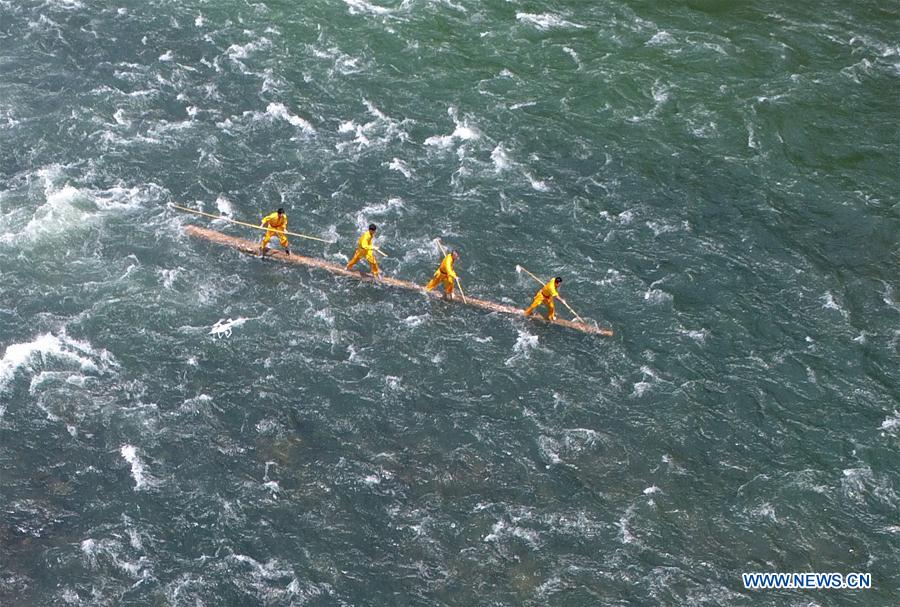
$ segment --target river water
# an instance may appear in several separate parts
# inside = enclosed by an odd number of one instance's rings
[[[446,0],[215,0],[0,0],[0,605],[48,605],[770,605],[900,605],[900,205],[900,45],[900,9],[896,2],[837,2]],[[440,260],[435,237],[463,253],[457,268],[467,294],[525,307],[538,286],[515,267],[564,279],[561,293],[580,315],[616,332],[601,338],[254,258],[183,234],[192,222],[253,239],[251,230],[176,212],[170,202],[252,223],[282,205],[294,230],[337,242],[292,241],[294,251],[341,263],[368,222],[376,222],[387,274],[425,283]],[[745,591],[740,573],[751,572],[871,572],[871,590]]]

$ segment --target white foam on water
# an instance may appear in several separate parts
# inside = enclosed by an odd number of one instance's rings
[[[271,47],[272,43],[268,38],[262,37],[258,39],[242,45],[232,44],[226,50],[226,54],[234,61],[240,63],[240,59],[247,59],[254,52],[263,50]]]
[[[524,175],[527,179],[534,190],[544,192],[549,191],[550,187],[546,181],[537,179],[529,172],[524,172]]]
[[[234,217],[234,207],[232,202],[227,198],[223,196],[218,196],[215,202],[215,205],[220,214],[230,217]]]
[[[163,55],[159,56],[158,60],[161,62],[169,62],[173,61],[174,57],[173,51],[169,50],[167,50]]]
[[[525,330],[516,329],[518,334],[516,342],[513,347],[513,356],[507,359],[505,363],[508,367],[515,364],[520,360],[529,358],[530,352],[538,346],[539,341],[538,336],[529,333]]]
[[[772,522],[778,522],[775,510],[771,503],[766,502],[759,506],[750,510],[750,514],[755,518],[768,520]]]
[[[679,231],[686,228],[685,224],[677,225],[664,222],[650,221],[646,222],[646,224],[653,232],[654,236],[657,237],[662,234]]]
[[[676,42],[674,37],[666,31],[659,31],[649,40],[644,44],[647,46],[666,46],[674,44]]]
[[[861,467],[859,468],[850,468],[842,470],[843,477],[841,480],[842,489],[845,496],[856,501],[864,501],[866,493],[869,493],[868,486],[873,482],[872,470],[868,467]]]
[[[82,552],[92,566],[96,565],[98,546],[96,540],[89,538],[82,541],[80,547]]]
[[[412,315],[407,317],[402,320],[403,324],[411,328],[417,327],[423,324],[427,319],[427,315],[420,315],[416,316]]]
[[[644,381],[640,381],[633,384],[633,391],[630,396],[633,398],[640,398],[652,385],[648,382]]]
[[[518,21],[532,25],[541,30],[547,30],[553,28],[584,29],[585,26],[574,23],[552,14],[546,13],[537,14],[521,12],[516,12],[516,18]]]
[[[895,411],[893,417],[887,417],[882,423],[880,427],[883,430],[893,432],[900,431],[900,412]]]
[[[837,311],[846,319],[849,315],[835,300],[833,294],[829,291],[819,298],[824,302],[822,306],[823,309],[829,309]]]
[[[380,203],[374,203],[363,207],[357,215],[357,226],[359,230],[365,230],[370,222],[367,218],[370,217],[382,216],[390,213],[394,213],[399,216],[406,207],[402,199],[398,197],[391,197],[386,202]]]
[[[131,125],[131,121],[125,118],[124,117],[124,108],[119,108],[113,113],[113,118],[118,125],[122,126],[126,126],[126,127]]]
[[[83,8],[84,4],[79,0],[49,0],[44,4],[51,6],[55,8],[66,10],[77,10]]]
[[[376,15],[387,15],[393,13],[392,9],[372,4],[363,0],[343,0],[348,7],[350,15],[364,14],[365,13]]]
[[[688,330],[681,328],[683,329],[679,329],[679,333],[701,344],[705,343],[706,340],[710,333],[705,329],[695,330]]]
[[[148,483],[144,465],[142,461],[137,454],[136,447],[127,444],[120,447],[120,453],[124,460],[130,464],[131,468],[131,473],[135,483],[134,491],[139,491],[146,487]]]
[[[644,300],[649,303],[654,304],[660,304],[668,302],[672,300],[673,296],[670,294],[658,289],[648,289],[644,294]]]
[[[106,212],[118,212],[140,208],[144,202],[153,198],[160,187],[153,184],[129,188],[119,185],[103,190],[99,189],[79,188],[67,183],[60,188],[55,183],[60,180],[61,167],[53,166],[36,172],[36,176],[43,182],[45,199],[37,208],[30,219],[24,226],[0,235],[0,243],[9,244],[17,244],[24,243],[38,245],[43,239],[71,233],[88,227],[100,220]]]
[[[355,151],[374,145],[385,146],[396,140],[403,141],[409,141],[410,137],[403,127],[408,121],[398,121],[386,115],[370,101],[363,99],[368,114],[374,119],[363,124],[359,124],[352,120],[348,120],[341,123],[338,129],[339,133],[345,134],[354,133],[354,140],[337,143],[336,150],[341,151],[349,148]]]
[[[333,326],[335,322],[335,318],[333,313],[330,308],[321,308],[314,313],[313,317],[321,320],[325,322],[328,326]]]
[[[626,210],[616,216],[616,218],[620,224],[624,225],[628,225],[633,221],[634,217],[634,212],[630,210]]]
[[[498,144],[491,152],[491,159],[494,165],[495,172],[499,173],[509,169],[512,167],[512,162],[502,144]]]
[[[467,119],[460,121],[455,107],[449,107],[448,113],[455,125],[454,131],[449,135],[428,137],[423,144],[443,149],[451,147],[458,141],[465,141],[476,140],[480,138],[479,132],[474,128],[470,126]]]
[[[533,530],[528,529],[508,524],[505,520],[500,520],[492,526],[491,532],[483,538],[482,542],[494,542],[499,543],[510,538],[515,538],[522,539],[533,548],[537,548],[539,544],[539,534]]]
[[[405,178],[410,179],[413,172],[406,166],[405,162],[395,157],[387,167],[391,170],[397,171],[404,175]]]
[[[576,51],[571,48],[567,46],[563,46],[563,51],[567,53],[573,60],[580,69],[582,66],[579,57]]]
[[[292,125],[301,129],[306,133],[311,134],[315,133],[316,131],[312,124],[300,117],[290,113],[285,105],[281,103],[273,103],[268,104],[265,113],[274,118],[285,120]]]
[[[659,487],[653,485],[649,487],[648,487],[643,490],[643,494],[648,495],[649,495],[661,492],[660,491]]]
[[[206,22],[206,20],[202,14],[198,14],[194,21],[194,25],[199,28],[204,26]]]
[[[633,116],[627,119],[630,123],[639,123],[645,120],[655,118],[659,113],[664,104],[670,99],[670,87],[657,81],[651,88],[651,95],[654,101],[654,105],[646,114]]]
[[[620,536],[622,543],[627,544],[634,543],[635,539],[629,528],[630,519],[634,513],[634,507],[630,506],[626,511],[626,512],[619,520],[617,524],[620,530]]]
[[[3,357],[0,361],[0,395],[4,392],[21,369],[33,369],[37,363],[46,366],[60,362],[71,366],[73,365],[83,372],[98,375],[119,365],[106,350],[95,350],[89,342],[69,338],[63,330],[58,336],[48,333],[42,334],[32,341],[13,344],[7,347]]]

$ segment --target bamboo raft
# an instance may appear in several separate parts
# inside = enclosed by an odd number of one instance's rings
[[[324,270],[336,275],[343,276],[370,283],[400,288],[433,296],[441,297],[436,291],[426,291],[424,287],[415,283],[391,277],[375,277],[356,270],[347,270],[344,266],[320,259],[294,254],[288,255],[281,251],[271,250],[265,256],[286,263]],[[243,253],[259,255],[259,243],[250,240],[227,235],[217,231],[189,224],[184,230],[188,235],[235,249]],[[527,318],[573,329],[584,333],[603,336],[612,336],[614,332],[590,324],[562,319],[549,321],[535,314]],[[467,295],[465,304],[487,311],[523,317],[523,310],[512,306],[475,298]],[[464,304],[459,298],[453,298],[452,303]]]

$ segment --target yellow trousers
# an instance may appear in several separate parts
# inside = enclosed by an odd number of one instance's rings
[[[454,291],[454,280],[447,274],[442,273],[439,269],[434,275],[430,282],[426,285],[426,290],[431,291],[439,284],[443,282],[445,294],[452,295]]]
[[[527,317],[532,314],[536,308],[542,304],[547,304],[548,312],[545,317],[549,320],[555,320],[556,315],[555,312],[555,306],[553,298],[546,298],[539,292],[534,298],[531,304],[524,312]]]
[[[372,273],[377,276],[380,272],[377,261],[375,258],[374,251],[368,251],[358,247],[353,257],[347,265],[346,269],[350,269],[357,263],[364,258],[370,266]]]
[[[278,231],[269,229],[267,230],[262,242],[261,248],[265,249],[273,235],[277,235],[279,239],[281,246],[285,249],[289,249],[289,242],[287,238],[283,232]]]

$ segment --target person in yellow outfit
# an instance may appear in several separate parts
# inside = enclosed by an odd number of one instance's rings
[[[443,282],[445,294],[445,298],[453,299],[454,285],[454,281],[457,277],[453,267],[454,263],[459,260],[460,254],[455,250],[445,256],[439,267],[435,272],[433,277],[426,287],[426,290],[431,291],[439,284]]]
[[[267,251],[267,246],[273,235],[277,234],[281,245],[287,255],[290,255],[289,242],[284,232],[286,232],[288,227],[288,219],[283,208],[279,208],[277,211],[266,216],[262,220],[260,226],[267,229],[262,241],[260,249],[260,255],[264,256]]]
[[[357,248],[353,257],[347,265],[346,269],[350,269],[364,257],[370,266],[373,275],[377,277],[380,273],[377,261],[374,254],[375,250],[373,239],[377,229],[376,224],[370,224],[367,231],[362,234],[358,240]]]
[[[547,304],[548,311],[545,317],[548,320],[555,320],[556,316],[555,311],[554,299],[559,297],[558,288],[562,281],[561,277],[557,277],[547,282],[535,296],[531,304],[524,312],[525,316],[530,316],[536,308],[542,304]]]

